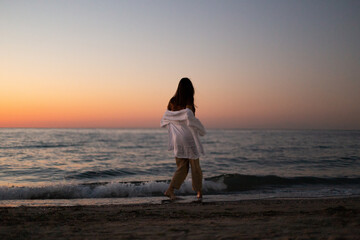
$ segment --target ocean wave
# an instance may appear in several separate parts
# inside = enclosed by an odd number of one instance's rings
[[[332,178],[306,177],[282,177],[274,175],[262,176],[249,175],[237,174],[225,174],[221,175],[206,179],[212,181],[222,181],[227,187],[227,191],[241,191],[254,190],[268,188],[277,188],[298,185],[342,185],[351,184],[360,185],[360,178]]]
[[[0,200],[31,199],[66,199],[89,198],[113,198],[136,197],[163,196],[163,194],[166,190],[168,186],[168,182],[162,181],[164,182],[144,182],[122,183],[105,183],[83,184],[60,184],[35,187],[0,187]],[[221,182],[204,181],[203,188],[204,192],[206,193],[225,190],[226,186]],[[178,192],[179,194],[184,195],[191,193],[194,193],[191,186],[191,181],[187,179]]]
[[[37,145],[29,145],[11,146],[0,146],[0,149],[30,149],[47,148],[60,148],[75,147],[82,146],[82,144],[39,144]]]
[[[68,183],[31,187],[14,187],[0,186],[0,200],[31,199],[70,199],[93,198],[116,198],[139,197],[162,196],[168,187],[169,181],[158,181],[140,182],[100,182],[84,184],[72,184]],[[328,178],[306,177],[298,177],[290,178],[275,176],[261,176],[234,174],[224,174],[217,176],[204,179],[203,184],[203,190],[204,194],[223,194],[240,193],[246,191],[261,191],[281,189],[285,187],[291,188],[293,186],[315,186],[323,185],[328,187],[333,186],[341,187],[350,185],[358,191],[360,187],[360,178]],[[176,193],[180,195],[185,195],[194,194],[191,183],[191,179],[185,181],[181,188]]]
[[[137,169],[129,169],[125,168],[123,169],[111,169],[100,171],[87,171],[71,175],[67,176],[66,175],[66,179],[88,179],[97,178],[101,177],[102,178],[118,176],[129,175],[134,175],[139,171],[134,171]]]

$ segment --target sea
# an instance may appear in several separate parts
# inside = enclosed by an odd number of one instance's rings
[[[0,206],[58,206],[161,203],[172,176],[176,169],[176,165],[172,150],[168,151],[168,134],[166,129],[52,129],[0,128]],[[247,199],[285,198],[326,198],[360,196],[360,130],[262,130],[224,129],[210,129],[205,136],[201,138],[206,154],[199,159],[204,176],[203,183],[204,201],[228,201]],[[176,194],[186,201],[193,201],[196,195],[191,186],[191,173]]]

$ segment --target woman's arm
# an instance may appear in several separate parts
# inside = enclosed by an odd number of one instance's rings
[[[187,111],[187,125],[191,128],[195,129],[198,133],[200,136],[204,136],[206,133],[206,131],[204,127],[200,121],[200,120],[196,118],[192,111]]]

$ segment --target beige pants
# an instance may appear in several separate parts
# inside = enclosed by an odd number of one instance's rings
[[[174,158],[176,159],[177,169],[173,176],[170,186],[178,190],[186,178],[187,175],[189,170],[189,163],[191,166],[192,180],[192,184],[193,190],[197,192],[202,190],[202,173],[199,162],[199,159],[192,159],[178,158]]]

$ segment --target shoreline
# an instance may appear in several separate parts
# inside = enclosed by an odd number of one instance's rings
[[[144,239],[166,239],[173,238],[196,239],[248,239],[252,238],[281,239],[299,238],[332,239],[356,239],[360,234],[360,197],[302,198],[287,198],[226,201],[217,201],[198,203],[184,202],[166,204],[131,204],[71,206],[38,206],[0,207],[0,239],[127,239],[131,238]]]
[[[157,205],[162,203],[162,200],[167,200],[168,198],[164,196],[153,196],[149,197],[135,197],[113,198],[81,198],[59,199],[16,199],[0,200],[0,208],[33,207],[62,207],[85,206],[91,206],[95,207],[102,206],[115,206],[117,205],[122,206],[145,205]],[[260,194],[256,195],[252,194],[247,195],[243,193],[239,194],[206,194],[203,199],[202,203],[231,202],[266,200],[298,200],[333,199],[360,198],[360,194],[348,195],[317,196],[271,196],[264,194]],[[195,195],[177,195],[181,199],[176,201],[176,204],[187,204],[197,200]]]

